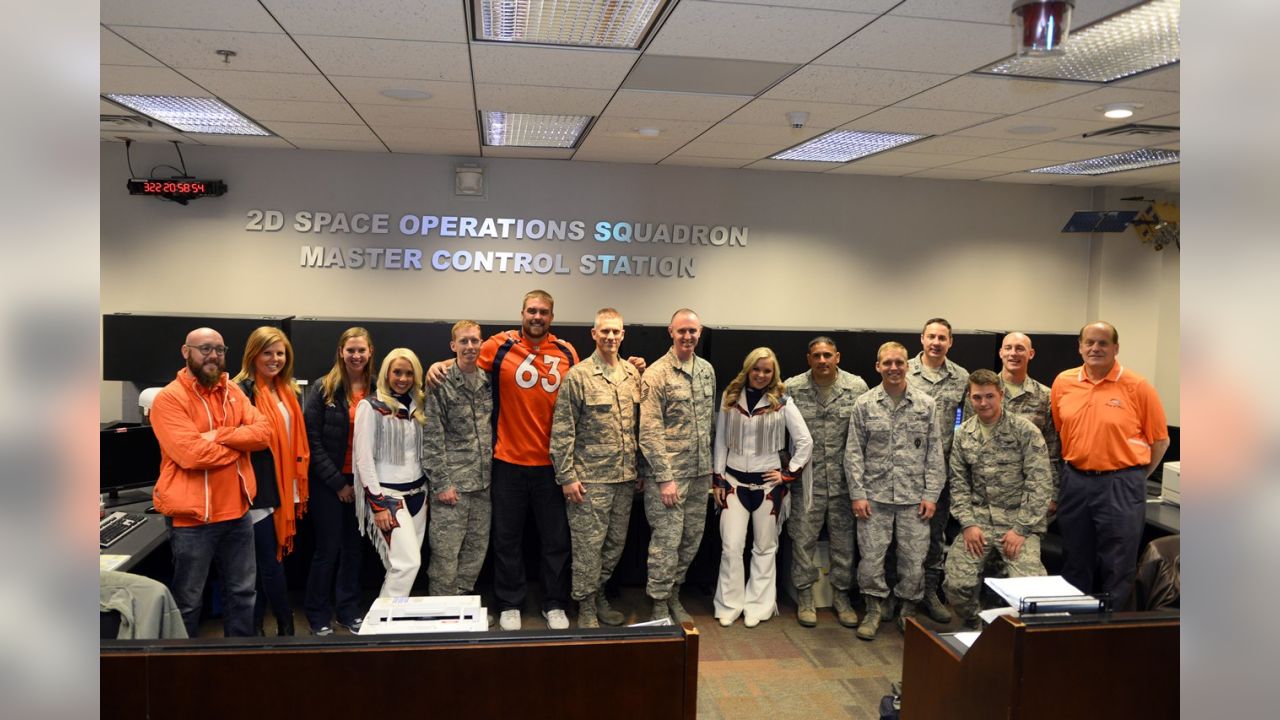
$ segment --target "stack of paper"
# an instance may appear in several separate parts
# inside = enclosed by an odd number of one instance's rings
[[[1001,578],[986,578],[985,583],[1011,606],[1019,609],[1023,601],[1028,598],[1063,597],[1086,597],[1083,593],[1060,576],[1038,576],[1036,577]]]
[[[482,632],[488,629],[486,610],[481,604],[480,595],[465,596],[421,596],[398,598],[376,598],[366,616],[358,634],[362,635],[437,632]]]

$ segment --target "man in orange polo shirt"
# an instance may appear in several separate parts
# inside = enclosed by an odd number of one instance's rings
[[[1140,540],[1145,522],[1146,479],[1159,464],[1170,443],[1164,411],[1157,393],[1147,380],[1116,361],[1120,348],[1117,329],[1104,321],[1083,326],[1078,337],[1083,366],[1059,373],[1051,388],[1051,413],[1060,436],[1064,463],[1058,509],[1058,525],[1062,534],[1065,557],[1063,577],[1084,592],[1108,591],[1116,609],[1123,609],[1133,589]]]

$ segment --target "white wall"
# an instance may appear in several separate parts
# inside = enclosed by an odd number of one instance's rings
[[[102,310],[449,319],[516,320],[522,292],[540,286],[555,294],[559,321],[588,321],[598,306],[615,305],[631,323],[663,323],[679,305],[697,308],[708,325],[907,329],[934,315],[947,316],[958,330],[1019,328],[1031,331],[1074,331],[1090,317],[1091,287],[1109,308],[1127,294],[1158,293],[1169,275],[1150,262],[1153,253],[1107,252],[1092,277],[1090,238],[1057,232],[1071,212],[1091,207],[1089,189],[897,178],[525,160],[484,160],[488,193],[483,199],[453,196],[453,159],[428,156],[186,147],[186,164],[194,176],[225,179],[231,189],[225,197],[196,200],[187,206],[127,194],[123,144],[102,144]],[[527,218],[600,220],[748,226],[749,244],[742,248],[603,244],[589,238],[581,242],[403,237],[395,225],[403,213]],[[305,244],[421,248],[427,259],[436,248],[562,253],[574,271],[571,275],[522,275],[419,271],[301,268],[300,247]],[[246,232],[247,211],[278,208],[288,217],[300,210],[390,213],[392,228],[388,235],[346,235]],[[583,276],[577,272],[577,257],[597,253],[660,254],[695,258],[696,279]],[[1156,357],[1158,325],[1153,315],[1145,332],[1135,317],[1118,318],[1127,353]],[[132,165],[139,172],[177,158],[167,146],[134,144]],[[1115,286],[1128,275],[1130,288]]]

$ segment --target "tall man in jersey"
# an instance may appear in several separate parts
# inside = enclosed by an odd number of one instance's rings
[[[476,364],[491,375],[493,398],[492,421],[496,437],[491,484],[493,530],[490,543],[494,554],[494,591],[500,613],[499,623],[502,630],[519,630],[527,592],[522,546],[525,518],[532,509],[541,547],[542,613],[551,629],[568,629],[566,610],[569,604],[571,543],[564,496],[556,478],[549,450],[554,408],[562,380],[579,358],[571,344],[550,334],[554,301],[548,292],[533,289],[524,296],[521,313],[521,329],[501,332],[484,341]],[[434,387],[444,376],[451,362],[434,363],[428,377]]]

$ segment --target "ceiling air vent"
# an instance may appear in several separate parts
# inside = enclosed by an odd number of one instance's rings
[[[133,131],[151,131],[160,129],[154,121],[142,117],[129,115],[100,115],[100,130]]]
[[[1105,129],[1083,134],[1083,138],[1107,136],[1124,136],[1157,137],[1179,133],[1180,128],[1176,126],[1169,126],[1133,123]]]

